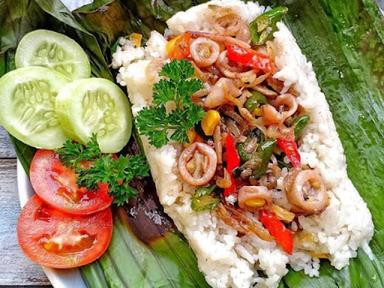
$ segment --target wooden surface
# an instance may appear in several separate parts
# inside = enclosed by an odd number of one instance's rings
[[[18,197],[16,180],[16,164],[15,153],[13,149],[8,136],[4,130],[0,125],[0,287],[49,287],[49,282],[41,268],[34,264],[23,255],[18,245],[16,233],[16,225],[18,216],[20,211],[20,207]]]

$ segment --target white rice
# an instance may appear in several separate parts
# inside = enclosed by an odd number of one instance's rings
[[[305,130],[300,149],[303,164],[319,170],[324,181],[331,199],[329,207],[319,216],[299,217],[299,222],[304,230],[316,234],[319,240],[319,245],[329,253],[331,263],[335,268],[340,269],[347,265],[350,258],[355,257],[357,248],[362,247],[370,254],[368,244],[373,234],[373,226],[370,211],[347,176],[345,156],[324,94],[321,92],[311,65],[302,54],[291,33],[284,24],[279,23],[273,44],[278,72],[273,76],[283,81],[287,86],[294,85],[299,94],[298,101],[310,115],[311,122]],[[196,213],[190,208],[190,195],[195,191],[192,187],[181,182],[177,176],[176,160],[181,148],[178,144],[172,143],[157,149],[150,145],[145,137],[142,137],[143,143],[157,189],[158,196],[166,212],[174,221],[177,227],[187,238],[198,259],[199,268],[205,275],[207,282],[213,287],[276,287],[283,276],[288,272],[287,263],[296,271],[301,270],[311,276],[318,276],[319,259],[311,257],[308,253],[296,251],[292,255],[288,255],[272,242],[266,242],[254,236],[238,237],[236,231],[219,221],[213,213],[206,212]],[[145,48],[133,48],[129,41],[123,40],[113,58],[113,68],[119,68],[118,83],[127,86],[134,114],[152,102],[152,85],[158,80],[149,72],[151,59],[165,58],[165,38],[154,31]],[[256,3],[244,3],[239,0],[217,0],[191,8],[185,12],[178,13],[167,22],[170,34],[178,34],[188,30],[201,31],[209,31],[207,5],[214,4],[233,8],[245,20],[249,22],[264,11],[264,7],[260,6]],[[258,275],[261,269],[264,275]]]

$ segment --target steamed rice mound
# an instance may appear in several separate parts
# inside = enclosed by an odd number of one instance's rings
[[[370,255],[370,250],[368,244],[373,234],[373,226],[370,212],[347,175],[345,155],[323,92],[321,92],[311,65],[302,54],[293,36],[283,23],[279,23],[271,45],[274,53],[277,72],[273,77],[283,81],[287,87],[294,85],[298,93],[298,102],[309,114],[311,122],[304,131],[300,151],[302,162],[312,168],[317,168],[325,184],[331,203],[324,212],[318,215],[308,217],[300,216],[298,221],[304,231],[310,232],[317,236],[318,244],[316,248],[329,254],[331,264],[338,270],[349,264],[349,259],[356,256],[356,251],[360,246]],[[211,212],[195,212],[191,209],[190,198],[195,188],[179,180],[177,165],[177,159],[182,147],[175,142],[157,149],[149,144],[146,137],[142,137],[144,147],[156,185],[159,198],[166,212],[174,221],[177,227],[187,238],[198,259],[199,268],[205,275],[207,282],[213,287],[276,287],[283,276],[288,272],[287,263],[295,270],[302,270],[310,276],[317,276],[321,261],[316,256],[317,251],[307,248],[310,253],[294,251],[293,255],[288,255],[273,242],[266,242],[255,236],[238,236],[236,231],[222,222]],[[152,86],[159,78],[154,74],[151,59],[166,59],[165,46],[167,42],[163,36],[153,31],[146,47],[134,48],[129,41],[122,39],[113,60],[113,68],[119,68],[118,81],[127,87],[134,115],[142,108],[152,104]],[[248,23],[266,10],[256,3],[245,3],[235,0],[211,1],[211,2],[194,7],[185,12],[178,13],[167,22],[169,29],[166,34],[178,34],[188,31],[210,31],[208,5],[213,4],[232,8]]]

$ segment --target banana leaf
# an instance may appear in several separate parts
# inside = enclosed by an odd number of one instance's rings
[[[383,215],[384,203],[381,199],[384,180],[381,176],[384,171],[384,145],[383,57],[384,24],[382,16],[373,0],[309,0],[273,0],[262,2],[267,5],[286,5],[290,11],[285,20],[304,53],[313,64],[321,87],[330,105],[338,131],[346,153],[349,176],[369,206],[375,225],[375,235],[371,245],[374,255],[372,260],[363,251],[359,251],[357,258],[352,260],[349,266],[340,271],[336,270],[327,262],[322,263],[319,278],[311,278],[300,272],[290,271],[281,283],[280,287],[384,287],[384,220]],[[105,256],[98,261],[82,269],[82,274],[89,287],[208,287],[196,265],[196,259],[183,238],[174,228],[169,218],[164,215],[155,195],[153,185],[149,178],[142,183],[137,183],[140,197],[114,213],[115,226],[112,244]],[[188,1],[172,0],[168,1],[126,0],[118,1],[98,0],[94,3],[81,8],[71,14],[57,1],[33,1],[21,0],[16,5],[11,1],[0,2],[0,75],[13,68],[13,53],[18,41],[28,31],[39,28],[45,28],[67,33],[81,44],[92,60],[93,74],[100,77],[112,78],[107,66],[111,58],[112,47],[118,36],[136,32],[147,34],[152,29],[163,31],[165,21],[176,12],[205,1]],[[16,152],[27,170],[34,150],[14,139]],[[138,146],[132,145],[126,149],[138,151]],[[155,225],[159,221],[165,225]]]

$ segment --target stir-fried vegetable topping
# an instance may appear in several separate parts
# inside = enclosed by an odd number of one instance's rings
[[[284,16],[289,10],[285,7],[277,7],[264,13],[251,22],[250,26],[251,38],[253,45],[262,45],[266,43],[266,41],[273,39],[273,33],[277,30],[276,26],[277,22],[281,21]]]
[[[154,106],[141,110],[138,115],[136,121],[140,134],[148,136],[150,143],[156,147],[160,147],[166,144],[171,140],[181,143],[188,143],[188,137],[187,132],[204,117],[204,110],[200,107],[192,102],[191,95],[203,88],[203,83],[197,79],[193,79],[194,73],[194,69],[191,63],[185,60],[179,61],[172,61],[164,66],[160,73],[164,78],[154,85],[154,93],[153,100]],[[166,108],[166,104],[172,104],[176,107],[172,111],[168,112]],[[167,134],[172,133],[169,138]]]
[[[220,198],[216,197],[217,196],[212,195],[214,191],[217,187],[216,185],[210,185],[212,186],[201,187],[197,189],[196,190],[195,194],[192,196],[191,201],[191,207],[194,211],[199,212],[199,211],[212,210],[218,206],[220,202]]]
[[[137,195],[137,191],[129,185],[132,180],[137,177],[144,177],[149,176],[149,168],[147,163],[145,157],[139,155],[131,156],[129,155],[125,156],[121,155],[118,157],[111,154],[102,154],[96,139],[96,135],[93,135],[90,141],[85,145],[67,140],[63,147],[57,150],[59,156],[64,165],[74,169],[78,176],[77,183],[80,187],[84,187],[92,191],[102,183],[106,185],[110,195],[114,197],[114,203],[120,206],[127,202],[131,198]]]
[[[321,213],[330,203],[320,173],[301,164],[299,148],[301,136],[310,119],[305,110],[299,104],[296,88],[276,78],[274,58],[276,54],[273,46],[266,43],[277,29],[277,24],[288,10],[283,7],[278,7],[262,14],[249,25],[233,10],[220,11],[220,17],[215,18],[212,32],[189,31],[168,40],[167,53],[171,62],[165,65],[159,74],[162,78],[154,87],[153,106],[142,110],[136,119],[140,133],[148,137],[151,144],[159,148],[172,140],[184,146],[176,145],[180,151],[177,164],[180,179],[190,187],[195,187],[195,192],[191,197],[191,208],[195,211],[209,211],[214,209],[220,219],[241,234],[253,234],[266,241],[274,240],[290,255],[293,250],[293,233],[285,225],[297,224],[297,216]]]

